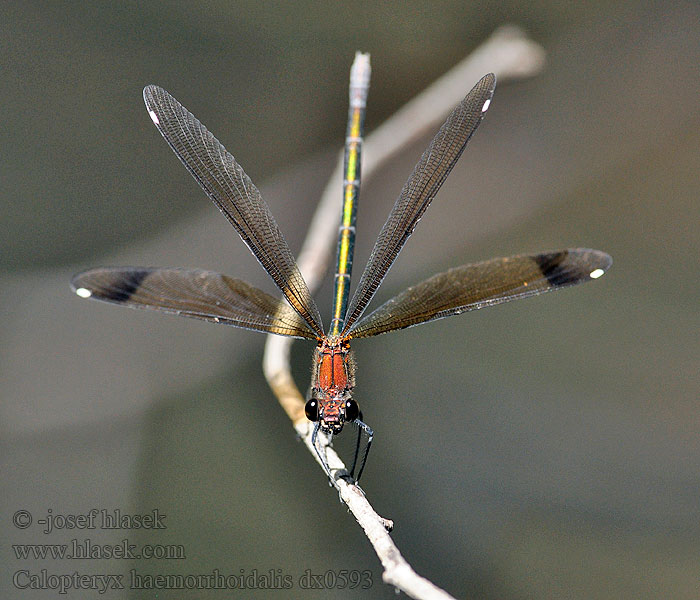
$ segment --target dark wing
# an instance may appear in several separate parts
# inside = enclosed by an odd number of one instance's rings
[[[350,303],[341,335],[345,335],[361,315],[421,217],[431,202],[462,153],[467,143],[481,121],[495,89],[495,75],[489,74],[481,79],[453,111],[442,126],[424,153],[404,187],[379,235],[357,288]]]
[[[195,269],[114,267],[92,269],[76,275],[71,282],[74,291],[81,297],[95,299],[136,308],[145,308],[275,334],[316,340],[316,334],[311,331],[304,320],[283,300],[272,296],[242,281],[213,272]]]
[[[144,90],[143,95],[149,115],[158,129],[185,166],[238,232],[243,240],[280,289],[290,304],[319,336],[324,333],[319,312],[286,242],[267,205],[262,198],[258,190],[234,158],[214,136],[186,109],[166,91],[154,85],[149,85]]]
[[[603,252],[587,249],[570,249],[557,252],[500,258],[474,264],[457,267],[436,275],[404,291],[368,315],[351,328],[347,337],[352,339],[372,336],[516,299],[537,295],[549,291],[596,279],[606,272],[612,263],[611,257]]]

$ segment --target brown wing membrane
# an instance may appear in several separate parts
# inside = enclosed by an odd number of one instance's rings
[[[82,297],[95,299],[136,308],[145,308],[275,334],[316,340],[316,335],[310,330],[305,321],[282,300],[274,297],[242,281],[209,271],[172,268],[120,268],[94,268],[77,275],[70,281],[74,291]]]
[[[154,85],[148,85],[144,90],[143,95],[151,119],[173,150],[200,185],[238,232],[243,240],[280,289],[290,304],[318,336],[323,334],[320,314],[286,242],[267,205],[262,198],[258,190],[234,158],[214,136],[186,109],[166,91]]]
[[[431,202],[462,153],[467,143],[483,118],[495,88],[495,75],[489,74],[481,79],[453,111],[442,126],[424,153],[404,187],[379,235],[348,309],[342,335],[346,334],[356,320],[360,317],[419,220]]]
[[[372,336],[516,299],[532,296],[598,278],[612,265],[611,256],[599,251],[587,249],[569,249],[557,252],[501,258],[475,264],[461,266],[436,275],[404,291],[367,316],[350,329],[348,338],[359,338]]]

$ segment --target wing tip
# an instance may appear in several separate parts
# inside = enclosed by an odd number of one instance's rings
[[[143,99],[147,109],[149,116],[154,124],[158,127],[160,126],[160,119],[156,110],[158,103],[156,97],[166,91],[156,85],[150,84],[143,88]]]
[[[106,268],[102,267],[87,270],[74,275],[70,282],[70,287],[75,294],[82,298],[91,298],[118,303],[126,302],[139,288],[144,280],[154,270],[149,268]]]
[[[165,91],[163,88],[155,84],[147,84],[143,89],[143,94],[144,100],[151,98],[159,91]]]
[[[589,274],[589,278],[593,279],[597,279],[603,275],[609,270],[613,263],[612,257],[608,254],[602,251],[596,250],[590,250],[591,256],[595,258],[595,259],[592,263],[593,268]]]
[[[495,73],[491,72],[485,75],[479,80],[475,86],[477,88],[481,88],[483,87],[487,94],[490,99],[493,95],[496,87],[497,79]]]
[[[87,270],[78,273],[73,276],[70,281],[70,287],[71,291],[81,297],[86,298],[92,296],[92,291],[87,287],[87,283],[85,283],[85,276],[90,273],[91,270]],[[85,292],[80,292],[80,290],[85,290]]]
[[[612,263],[611,257],[606,253],[596,250],[585,248],[572,248],[564,250],[540,254],[532,257],[537,264],[542,274],[553,288],[563,287],[598,278],[604,274]]]
[[[71,279],[70,286],[72,292],[81,298],[87,299],[91,297],[93,293],[91,289],[81,284],[79,280],[80,275],[76,275]]]
[[[480,78],[479,80],[465,97],[464,101],[462,102],[468,105],[473,101],[477,99],[481,101],[481,107],[480,118],[482,119],[489,108],[495,91],[496,83],[496,77],[494,73],[489,73]]]
[[[152,84],[148,84],[143,88],[142,95],[145,103],[147,107],[152,103],[154,93],[158,86]]]
[[[608,271],[612,265],[613,261],[612,257],[605,252],[599,250],[587,248],[575,248],[566,250],[568,253],[579,258],[581,263],[581,269],[587,271],[587,275],[586,280],[598,279]]]
[[[607,271],[611,267],[613,260],[609,254],[600,250],[588,248],[575,248],[567,250],[570,253],[585,257],[590,265]]]
[[[96,270],[94,269],[90,270],[84,271],[73,276],[70,281],[70,288],[73,293],[82,299],[99,298],[99,294],[95,295],[95,293],[99,291],[99,288],[90,282],[90,274]]]

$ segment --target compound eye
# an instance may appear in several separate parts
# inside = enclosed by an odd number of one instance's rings
[[[345,402],[345,421],[353,421],[358,418],[359,414],[359,407],[356,401],[350,399]]]
[[[310,399],[305,405],[305,413],[307,417],[310,421],[314,422],[318,421],[319,417],[319,412],[318,401],[315,399]]]

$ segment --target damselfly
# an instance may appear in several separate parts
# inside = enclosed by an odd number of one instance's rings
[[[360,156],[370,65],[356,67],[351,82],[342,213],[339,233],[332,321],[325,334],[320,314],[287,244],[260,192],[226,148],[188,111],[164,89],[151,84],[144,89],[144,99],[150,117],[171,148],[239,234],[285,297],[280,300],[238,279],[206,270],[167,268],[101,267],[74,276],[71,286],[79,296],[139,308],[145,308],[285,336],[308,339],[317,343],[313,356],[312,382],[305,409],[308,419],[315,423],[313,443],[330,477],[329,469],[316,444],[319,431],[338,435],[347,421],[355,424],[367,434],[367,443],[358,475],[359,480],[372,439],[372,430],[365,424],[353,395],[355,368],[350,342],[495,304],[539,294],[601,277],[611,264],[611,258],[601,251],[579,248],[503,258],[453,268],[410,287],[363,318],[363,313],[395,259],[462,153],[489,106],[496,85],[493,73],[483,77],[454,109],[427,148],[401,192],[382,229],[352,298],[348,302],[355,233],[355,221],[360,178]],[[357,463],[357,449],[351,475]]]

